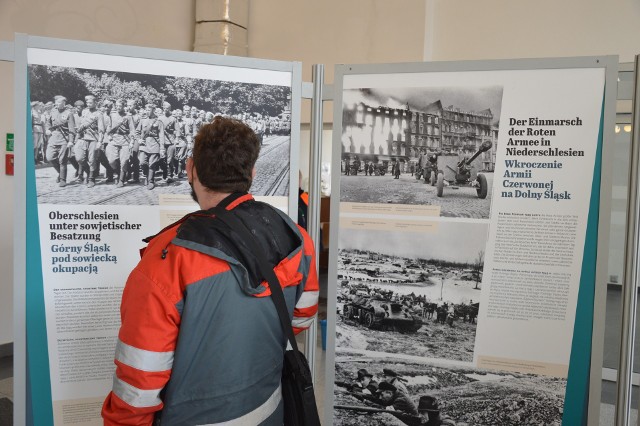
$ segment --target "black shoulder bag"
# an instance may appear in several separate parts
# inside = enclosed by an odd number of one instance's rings
[[[269,284],[271,291],[271,298],[277,310],[281,325],[287,337],[292,349],[285,352],[284,362],[282,374],[282,394],[284,405],[284,426],[320,426],[320,421],[316,404],[310,368],[304,355],[299,352],[293,331],[290,318],[280,283],[272,268],[268,264],[263,248],[259,245],[250,231],[242,221],[235,217],[232,211],[220,206],[208,211],[215,213],[215,216],[241,236],[243,242],[235,242],[239,244],[244,242],[253,253],[256,259],[261,274]]]

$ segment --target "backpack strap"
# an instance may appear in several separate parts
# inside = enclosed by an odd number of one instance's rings
[[[241,241],[235,241],[236,243],[245,245],[250,251],[256,259],[260,272],[268,283],[271,291],[271,298],[277,310],[282,328],[285,333],[293,351],[299,371],[304,377],[310,386],[312,386],[312,381],[307,369],[303,367],[303,363],[301,357],[294,335],[290,317],[287,308],[282,289],[279,281],[272,267],[268,264],[264,250],[258,243],[247,226],[234,215],[233,210],[226,210],[223,206],[219,205],[209,211],[214,213],[216,218],[218,219],[241,236]]]

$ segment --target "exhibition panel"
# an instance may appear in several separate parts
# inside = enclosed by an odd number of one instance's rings
[[[248,122],[262,142],[251,193],[295,217],[297,207],[301,81],[300,63],[239,58],[20,36],[25,49],[16,56],[16,75],[27,74],[19,104],[28,106],[25,138],[16,144],[22,151],[20,213],[27,220],[18,231],[27,236],[25,252],[17,254],[20,269],[26,272],[26,322],[28,377],[28,414],[35,424],[101,424],[100,407],[112,385],[115,367],[113,360],[120,323],[119,305],[125,281],[138,260],[138,249],[144,246],[142,240],[199,208],[191,197],[184,165],[199,127],[221,114]],[[33,167],[43,158],[55,167]],[[49,135],[46,148],[42,143],[41,128]]]
[[[610,187],[610,167],[615,105],[617,62],[615,56],[526,60],[411,64],[345,65],[336,68],[333,151],[332,231],[330,252],[328,312],[337,312],[337,317],[329,316],[327,384],[325,396],[326,424],[410,424],[437,415],[469,424],[586,424],[598,423],[607,264],[609,199],[599,194]]]
[[[324,424],[418,424],[434,417],[470,424],[598,424],[603,352],[613,153],[617,58],[612,56],[517,60],[362,65],[339,65],[333,86],[324,85],[324,66],[314,65],[313,84],[301,82],[301,64],[17,35],[15,40],[16,110],[26,112],[16,117],[15,394],[16,422],[31,424],[101,424],[100,407],[112,384],[121,294],[128,274],[137,262],[141,240],[198,208],[189,195],[183,162],[197,127],[219,113],[249,122],[263,142],[252,194],[295,217],[297,207],[301,98],[312,100],[311,140],[309,233],[317,239],[322,133],[322,100],[334,101],[331,221]],[[315,350],[316,330],[307,333],[306,350]],[[314,371],[315,355],[306,354]]]

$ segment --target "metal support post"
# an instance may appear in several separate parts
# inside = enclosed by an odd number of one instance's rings
[[[307,230],[316,247],[315,266],[316,271],[319,271],[318,256],[318,247],[320,247],[320,222],[319,218],[320,208],[321,155],[322,149],[323,105],[322,95],[324,79],[324,65],[320,64],[315,64],[312,70],[313,92],[311,110],[310,158],[309,179],[309,198]],[[312,376],[315,383],[315,357],[317,341],[317,315],[307,331],[306,338],[305,350],[308,361],[311,368]]]
[[[13,418],[14,425],[24,425],[31,416],[27,414],[27,351],[26,342],[27,334],[26,319],[27,315],[26,306],[26,206],[27,194],[26,185],[27,99],[27,57],[28,35],[15,33],[15,37],[13,54],[14,66],[14,130],[15,150],[14,201],[14,227],[13,298],[14,320],[13,331],[14,335],[13,360],[14,381],[13,386],[14,397]]]
[[[638,184],[640,156],[640,83],[640,54],[635,60],[635,81],[633,101],[632,138],[630,153],[630,175],[628,193],[627,220],[627,232],[625,248],[625,271],[622,304],[622,321],[619,364],[617,382],[616,417],[615,426],[625,426],[629,424],[631,398],[634,346],[637,300],[637,293],[640,264],[637,257],[640,252],[640,188]]]

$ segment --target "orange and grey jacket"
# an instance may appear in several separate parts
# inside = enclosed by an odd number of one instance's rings
[[[221,231],[221,221],[212,219],[211,213],[200,211],[168,227],[151,239],[138,265],[130,275],[124,290],[121,308],[122,323],[118,338],[115,361],[117,367],[112,391],[104,402],[102,413],[106,425],[149,425],[154,421],[168,425],[236,424],[241,425],[282,424],[283,418],[280,383],[286,341],[269,288],[243,246],[237,243],[235,234]],[[318,288],[313,245],[308,235],[282,212],[265,204],[254,201],[252,195],[246,194],[227,205],[251,230],[265,250],[282,287],[296,333],[309,326],[317,310]]]

